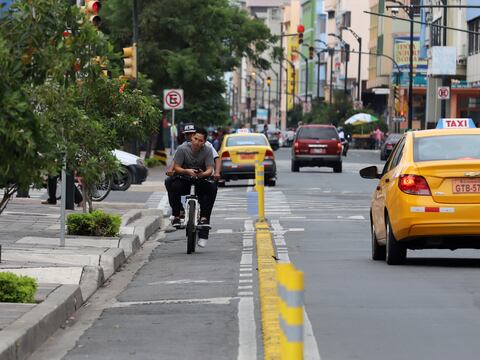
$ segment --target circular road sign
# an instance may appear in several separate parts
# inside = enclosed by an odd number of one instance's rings
[[[448,87],[443,86],[437,88],[437,95],[438,99],[445,100],[450,99],[450,88]]]
[[[169,90],[164,90],[164,109],[170,109],[174,110],[183,109],[184,103],[183,89],[167,89]]]

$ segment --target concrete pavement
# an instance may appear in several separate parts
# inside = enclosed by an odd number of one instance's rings
[[[109,202],[108,197],[104,202],[96,203],[96,207],[122,216],[121,234],[117,237],[109,238],[101,238],[77,236],[67,236],[65,247],[60,247],[59,231],[60,227],[60,207],[40,204],[40,192],[36,192],[32,198],[14,198],[0,217],[0,243],[2,247],[0,267],[0,272],[11,272],[36,278],[39,284],[35,298],[36,304],[20,304],[0,303],[0,360],[25,359],[68,319],[104,282],[118,270],[128,257],[138,250],[143,243],[163,225],[163,211],[156,206],[147,210],[145,203],[119,202]],[[127,192],[154,191],[159,196],[164,192],[162,167],[151,171],[148,181],[141,185],[133,185]],[[81,212],[80,208],[66,213]]]

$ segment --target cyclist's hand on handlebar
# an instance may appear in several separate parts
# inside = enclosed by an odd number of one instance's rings
[[[192,177],[197,177],[198,175],[199,174],[195,171],[197,170],[191,169],[185,169],[185,175]]]
[[[213,175],[214,180],[217,181],[221,178],[221,174],[219,172],[215,172]]]

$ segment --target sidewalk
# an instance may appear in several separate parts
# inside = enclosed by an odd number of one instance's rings
[[[35,298],[36,304],[22,304],[0,303],[0,360],[25,359],[51,335],[111,276],[115,273],[130,255],[137,251],[146,239],[163,226],[163,213],[159,208],[146,209],[144,204],[107,201],[95,203],[96,207],[122,216],[122,225],[119,237],[105,238],[67,236],[65,247],[60,247],[60,206],[42,205],[39,197],[31,198],[14,198],[0,216],[0,243],[1,247],[0,272],[7,271],[36,278],[39,284]],[[147,181],[140,185],[133,185],[128,191],[164,193],[164,168],[151,169]],[[67,214],[74,212],[82,212],[81,207],[74,210],[67,210]]]

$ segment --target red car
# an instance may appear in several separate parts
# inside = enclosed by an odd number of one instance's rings
[[[292,148],[291,168],[292,172],[298,172],[300,167],[311,166],[319,166],[332,167],[334,172],[338,173],[342,173],[342,145],[335,126],[331,125],[302,125],[297,129]]]

